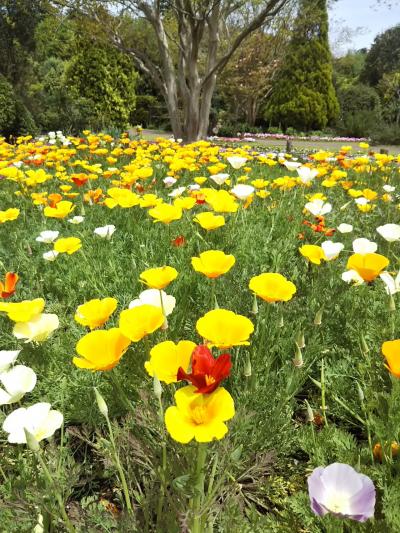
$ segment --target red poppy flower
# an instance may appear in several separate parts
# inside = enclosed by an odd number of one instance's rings
[[[191,361],[192,372],[188,374],[180,367],[177,374],[177,380],[179,381],[184,379],[190,382],[197,388],[196,392],[204,394],[208,394],[214,391],[225,378],[229,376],[231,368],[231,356],[228,354],[223,354],[215,359],[206,345],[199,345],[193,350]]]
[[[89,179],[87,175],[83,174],[76,174],[71,177],[72,181],[79,187],[84,185],[88,180]]]
[[[179,235],[179,236],[172,240],[171,242],[173,246],[180,247],[185,245],[186,241],[185,237],[183,235]]]
[[[10,272],[6,272],[4,284],[1,280],[0,283],[0,298],[4,298],[4,299],[8,298],[14,294],[16,289],[16,285],[19,279],[19,278],[18,274]]]

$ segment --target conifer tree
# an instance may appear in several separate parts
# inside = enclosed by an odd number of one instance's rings
[[[335,119],[339,112],[339,106],[332,80],[332,60],[328,38],[328,23],[327,0],[300,0],[299,11],[294,26],[291,40],[283,66],[274,85],[274,90],[266,111],[267,119],[275,125],[280,125],[285,128],[293,127],[299,130],[322,129]]]

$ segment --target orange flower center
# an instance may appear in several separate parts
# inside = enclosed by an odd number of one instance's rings
[[[192,411],[192,419],[195,424],[198,425],[205,423],[207,418],[207,411],[204,406],[199,405],[201,406],[196,406]]]
[[[214,384],[216,381],[214,377],[207,375],[205,375],[205,381],[207,386]]]

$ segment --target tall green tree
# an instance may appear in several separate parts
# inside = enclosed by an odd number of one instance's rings
[[[276,125],[280,124],[284,127],[293,127],[300,130],[323,129],[336,118],[339,112],[339,106],[332,80],[332,58],[329,46],[328,34],[327,0],[300,0],[298,15],[294,25],[292,38],[287,50],[285,61],[274,85],[274,90],[267,108],[267,118]]]
[[[224,69],[236,51],[253,32],[275,21],[292,6],[295,0],[267,0],[251,2],[247,0],[170,0],[166,2],[151,0],[118,0],[111,2],[104,0],[54,0],[58,4],[84,11],[90,17],[99,23],[107,33],[111,44],[130,56],[139,70],[151,78],[164,98],[174,136],[189,142],[207,137],[212,99],[215,90],[217,78]],[[149,29],[148,39],[155,38],[157,57],[155,61],[140,47],[126,38],[126,25],[122,22],[142,18],[147,21]],[[104,16],[101,9],[102,5],[109,9],[108,17]]]
[[[77,38],[77,51],[66,75],[67,79],[67,84],[72,94],[81,99],[82,103],[87,103],[87,116],[88,126],[98,130],[107,127],[126,127],[129,122],[130,115],[134,111],[136,102],[135,87],[137,79],[137,75],[129,58],[113,47],[101,43],[85,35]]]
[[[396,71],[400,71],[400,23],[377,36],[367,55],[364,67],[360,77],[361,81],[365,82],[373,86],[377,85],[385,74],[389,74]]]

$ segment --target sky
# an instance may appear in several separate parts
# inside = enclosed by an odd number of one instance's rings
[[[371,46],[376,35],[397,24],[400,24],[400,0],[392,0],[385,5],[384,2],[379,3],[375,0],[339,0],[333,3],[329,12],[330,24],[330,34],[332,50],[335,55],[342,55],[349,49],[367,48]],[[346,27],[351,31],[347,39],[345,38],[343,44],[341,41],[346,32]],[[391,3],[391,9],[387,4]]]

